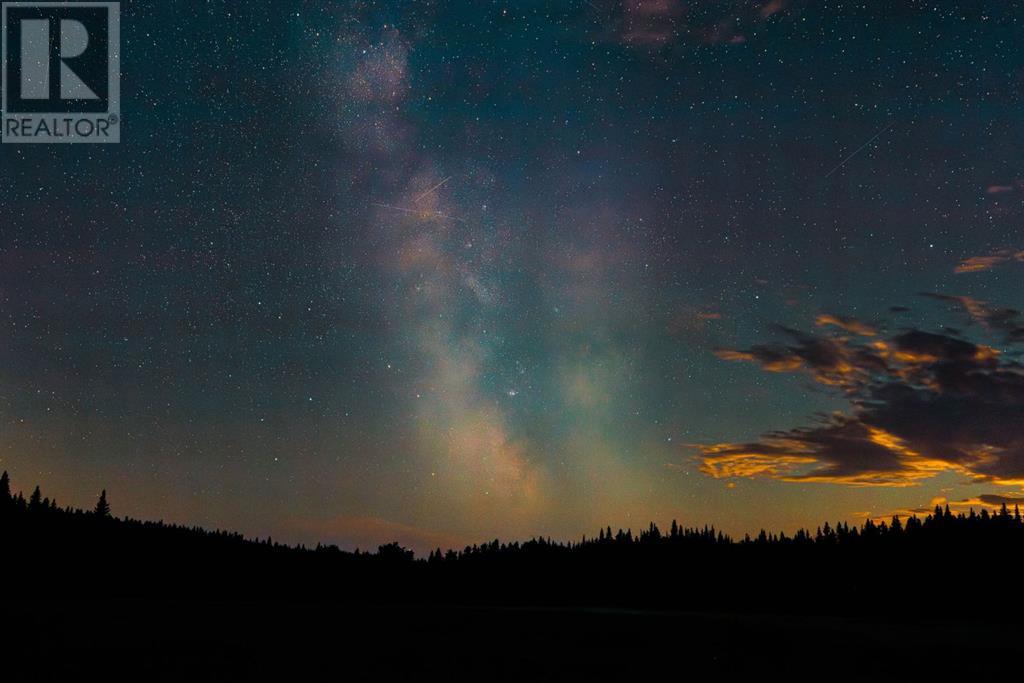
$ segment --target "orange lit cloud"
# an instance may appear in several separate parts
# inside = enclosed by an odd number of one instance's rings
[[[759,363],[764,370],[771,372],[791,372],[801,367],[804,363],[800,358],[790,354],[780,353],[776,354],[770,350],[766,350],[759,352],[728,350],[717,350],[716,355],[724,360],[735,361],[746,361]]]
[[[974,273],[987,271],[1001,265],[1013,262],[1024,262],[1024,250],[1014,250],[1005,249],[986,255],[971,256],[965,259],[956,267],[954,272],[958,274]]]
[[[715,478],[752,477],[764,476],[790,482],[811,482],[869,486],[906,487],[916,484],[918,480],[931,477],[951,467],[949,463],[929,459],[910,449],[899,437],[841,416],[835,416],[826,426],[768,435],[758,442],[743,444],[718,444],[700,447],[702,459],[701,471]]]
[[[753,346],[747,349],[717,351],[724,360],[755,362],[768,372],[800,372],[822,385],[840,388],[851,402],[852,412],[824,417],[816,425],[769,433],[755,442],[697,445],[701,471],[714,478],[765,477],[784,481],[896,487],[911,486],[944,472],[958,473],[970,480],[1006,485],[1024,485],[1024,366],[1011,355],[1004,356],[997,349],[952,335],[909,330],[881,339],[868,336],[876,330],[840,317],[820,316],[817,322],[826,334],[813,335],[779,327],[790,343]],[[960,297],[955,301],[992,325],[1009,328],[1007,313]],[[841,335],[848,332],[859,335],[850,339]]]
[[[791,340],[788,344],[756,345],[744,350],[720,349],[714,353],[724,360],[755,362],[768,372],[791,372],[800,370],[809,374],[820,384],[842,388],[847,391],[853,391],[869,380],[874,373],[888,371],[887,364],[877,345],[861,345],[839,336],[816,336],[780,326],[776,328]],[[829,316],[821,316],[818,325],[834,325],[843,331],[858,329],[863,337],[868,332],[874,333],[873,329],[852,319]]]
[[[816,324],[819,328],[830,325],[838,327],[852,334],[863,336],[875,336],[877,333],[875,329],[868,325],[854,318],[837,316],[826,314],[822,314],[817,317]]]

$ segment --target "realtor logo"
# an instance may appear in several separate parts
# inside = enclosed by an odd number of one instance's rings
[[[2,142],[7,143],[112,143],[120,141],[120,2],[2,2],[2,9]]]

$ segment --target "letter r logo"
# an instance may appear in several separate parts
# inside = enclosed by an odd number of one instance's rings
[[[49,99],[55,94],[61,100],[96,100],[101,98],[74,72],[73,62],[84,54],[89,46],[89,34],[83,22],[73,19],[60,19],[59,23],[51,19],[26,19],[21,22],[21,98],[34,100]],[[56,57],[59,61],[59,93],[51,93],[51,62],[54,57],[51,47],[51,32],[55,27],[59,32],[59,42]]]
[[[118,14],[118,3],[86,2],[78,3],[34,2],[4,2],[4,110],[5,114],[56,113],[80,114],[109,112],[111,90],[112,18]]]

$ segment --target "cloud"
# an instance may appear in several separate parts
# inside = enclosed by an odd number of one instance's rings
[[[932,498],[929,504],[916,507],[900,508],[880,514],[864,513],[859,513],[858,516],[875,520],[882,520],[887,521],[893,517],[907,518],[913,516],[924,516],[934,513],[936,507],[943,508],[948,507],[953,514],[968,513],[972,510],[988,509],[993,511],[1000,510],[1005,503],[1012,513],[1015,506],[1024,507],[1024,496],[1019,496],[996,494],[982,494],[977,496],[958,500],[951,500],[941,496]]]
[[[1004,504],[1008,506],[1020,505],[1024,505],[1024,496],[1011,496],[996,494],[982,494],[977,499],[980,504],[995,507],[1000,507]],[[975,499],[969,499],[963,502],[971,502]]]
[[[1019,310],[1008,308],[993,307],[987,302],[969,297],[924,293],[920,295],[935,300],[954,304],[958,308],[967,313],[972,322],[978,323],[987,329],[999,332],[1004,335],[1007,342],[1012,343],[1024,340],[1024,318]]]
[[[697,4],[674,0],[621,0],[612,12],[614,40],[627,46],[651,50],[679,43],[687,43],[701,45],[744,44],[749,34],[776,15],[786,11],[789,0],[768,0],[759,2],[747,0],[730,0],[725,2]]]
[[[854,318],[822,314],[816,320],[816,326],[821,327],[832,325],[838,327],[850,333],[862,336],[876,336],[877,332],[874,328]]]
[[[786,9],[787,3],[785,0],[771,0],[761,6],[758,11],[761,17],[767,18]]]
[[[931,460],[912,450],[898,437],[849,417],[836,416],[818,427],[797,429],[767,435],[759,442],[743,444],[720,444],[702,447],[703,455],[702,471],[716,478],[766,476],[790,482],[827,482],[863,486],[908,486],[947,468],[944,463]]]
[[[734,361],[749,361],[757,363],[765,370],[771,372],[791,372],[802,370],[812,375],[817,382],[825,385],[842,387],[848,390],[854,390],[870,379],[873,373],[887,370],[884,354],[889,352],[885,343],[878,342],[868,345],[852,343],[847,338],[838,336],[819,336],[780,326],[775,327],[792,341],[788,344],[756,345],[745,350],[720,349],[715,353],[722,359]],[[839,330],[845,331],[849,325],[840,324]],[[826,316],[838,322],[843,319]]]
[[[1024,189],[1024,181],[1018,178],[1007,184],[995,184],[991,185],[986,188],[986,194],[991,195],[1000,195],[1016,193],[1023,189]]]
[[[972,256],[964,259],[953,271],[957,274],[974,273],[988,271],[1001,265],[1013,262],[1020,262],[1024,263],[1024,250],[1018,250],[1002,249],[987,255]]]
[[[819,336],[779,327],[790,343],[761,345],[742,350],[719,350],[718,355],[726,360],[756,362],[766,371],[803,373],[819,384],[840,388],[851,402],[850,413],[822,417],[814,425],[769,433],[754,442],[698,445],[701,470],[712,477],[767,477],[790,482],[823,482],[861,486],[910,486],[943,472],[958,472],[970,480],[1012,485],[1024,483],[1024,366],[992,348],[951,334],[910,329],[881,338],[841,336],[846,328],[829,323]]]

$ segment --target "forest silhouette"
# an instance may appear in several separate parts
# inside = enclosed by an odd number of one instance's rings
[[[852,525],[842,522],[790,534],[763,532],[736,540],[712,527],[688,528],[673,522],[666,532],[653,523],[638,532],[605,527],[596,536],[566,543],[544,538],[505,543],[495,540],[457,550],[436,550],[421,560],[397,543],[382,545],[374,552],[346,552],[333,545],[289,546],[267,538],[250,540],[237,533],[115,517],[104,490],[92,511],[60,506],[36,487],[28,497],[12,493],[6,471],[0,479],[0,539],[7,568],[22,585],[43,588],[48,595],[293,600],[317,599],[356,604],[571,606],[755,613],[972,617],[1011,621],[1019,619],[1022,591],[1016,571],[1024,554],[1024,522],[1018,507],[955,513],[938,505],[928,516]]]

